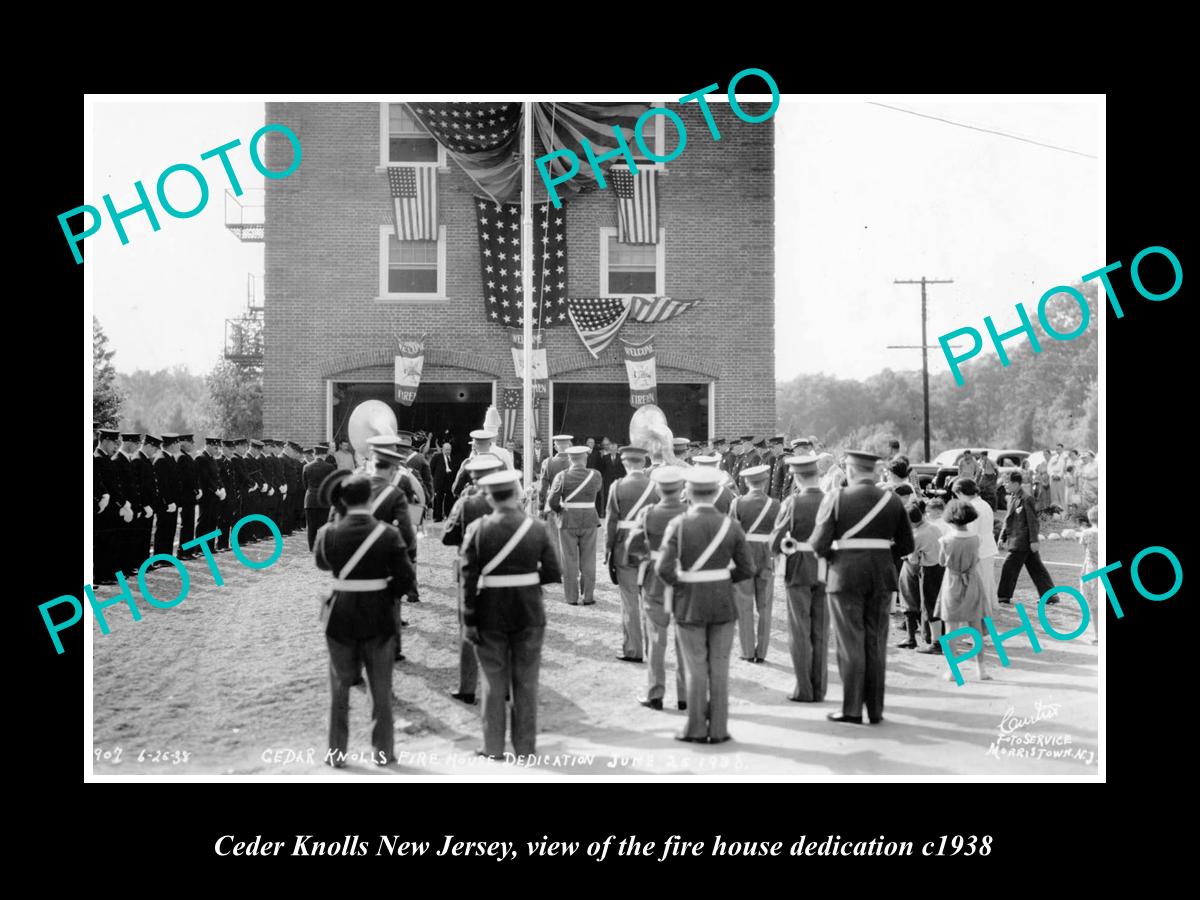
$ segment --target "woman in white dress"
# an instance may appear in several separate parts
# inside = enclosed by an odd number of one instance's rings
[[[971,505],[978,514],[975,520],[967,524],[968,532],[977,536],[979,540],[978,560],[978,572],[987,597],[984,617],[992,616],[997,607],[996,585],[994,577],[995,558],[998,554],[998,547],[995,540],[994,523],[994,511],[990,504],[980,496],[978,486],[975,479],[960,477],[954,481],[952,489],[955,496]]]

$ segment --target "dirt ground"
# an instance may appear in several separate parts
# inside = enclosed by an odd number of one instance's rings
[[[1072,641],[1055,641],[1038,632],[1043,652],[1035,654],[1024,635],[1007,642],[1011,666],[1000,668],[990,643],[986,651],[994,681],[974,681],[974,663],[965,663],[963,687],[941,679],[948,668],[944,658],[896,648],[904,619],[893,615],[888,655],[885,721],[877,726],[838,725],[825,718],[840,707],[841,691],[833,645],[828,656],[830,689],[823,704],[797,704],[785,699],[793,683],[787,644],[785,594],[777,576],[772,643],[766,664],[738,660],[736,640],[731,671],[730,742],[712,747],[674,742],[686,714],[674,710],[672,680],[676,662],[669,650],[667,710],[656,712],[637,705],[645,690],[646,666],[617,661],[621,645],[620,600],[601,564],[594,607],[567,607],[559,584],[547,588],[547,628],[540,685],[538,758],[530,767],[483,760],[473,754],[480,744],[479,709],[456,701],[458,647],[451,549],[441,546],[439,525],[429,525],[418,554],[423,603],[405,605],[404,651],[409,658],[395,667],[396,764],[380,769],[371,762],[367,695],[352,690],[350,762],[342,771],[324,766],[329,695],[327,654],[317,616],[317,597],[328,576],[316,570],[300,532],[286,538],[282,559],[262,571],[249,570],[228,553],[215,557],[226,584],[216,587],[202,558],[188,563],[192,592],[179,606],[161,611],[141,602],[143,621],[134,623],[124,605],[109,608],[110,635],[93,625],[94,773],[120,776],[257,775],[338,780],[419,774],[494,779],[656,774],[819,778],[830,775],[971,776],[984,779],[1088,777],[1097,775],[1098,649],[1088,633]],[[1043,543],[1043,555],[1057,584],[1077,584],[1082,554],[1078,543]],[[1073,631],[1081,616],[1076,603],[1067,600],[1049,608],[1050,622],[1062,633]],[[169,568],[148,574],[149,589],[168,600],[178,592],[178,576]],[[1036,623],[1036,592],[1024,573],[1016,593]],[[1019,623],[1012,607],[1004,607],[996,626],[1006,631]],[[257,544],[247,554],[262,559],[267,551]]]

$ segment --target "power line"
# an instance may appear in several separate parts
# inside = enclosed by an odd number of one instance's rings
[[[1071,149],[1034,140],[1017,135],[960,122],[937,116],[873,101],[867,101],[868,104],[941,122],[972,130],[1008,138],[1092,159],[1099,159],[1094,155]]]

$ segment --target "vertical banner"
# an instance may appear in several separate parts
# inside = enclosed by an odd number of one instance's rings
[[[639,343],[621,338],[631,391],[630,398],[631,406],[635,408],[648,404],[656,404],[656,365],[654,349],[654,337],[652,335]]]
[[[423,369],[424,353],[424,334],[419,338],[410,338],[398,337],[399,353],[394,359],[395,366],[394,375],[396,401],[405,406],[411,406],[415,400]]]
[[[542,343],[543,334],[539,332],[534,334],[533,339],[534,346],[531,365],[533,396],[538,397],[548,396],[548,372],[546,350]],[[520,330],[510,329],[510,333],[512,341],[512,355],[516,377],[521,380],[524,376],[524,360],[523,335]]]
[[[499,409],[502,417],[502,425],[501,438],[506,447],[510,445],[514,437],[517,420],[522,404],[522,391],[518,388],[506,388],[501,393]]]

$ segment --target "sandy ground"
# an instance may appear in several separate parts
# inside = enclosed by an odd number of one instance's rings
[[[674,651],[668,653],[668,709],[658,713],[636,704],[645,689],[646,666],[620,662],[620,600],[601,564],[595,607],[567,607],[557,584],[547,589],[547,627],[540,689],[538,753],[543,757],[527,768],[473,756],[481,741],[477,710],[448,697],[457,687],[457,635],[451,549],[440,545],[440,525],[430,525],[420,548],[421,604],[405,604],[404,650],[408,659],[395,667],[396,764],[381,769],[370,762],[368,700],[363,690],[352,691],[350,765],[337,772],[324,765],[328,704],[327,655],[316,612],[316,597],[326,577],[313,566],[302,533],[287,537],[282,559],[266,570],[250,571],[228,553],[215,557],[226,584],[216,588],[203,559],[188,563],[193,590],[179,606],[162,611],[142,602],[143,620],[135,623],[123,606],[109,608],[110,635],[94,630],[94,770],[97,774],[144,776],[251,774],[342,780],[432,774],[491,779],[653,774],[818,777],[830,774],[969,776],[987,779],[1093,776],[1097,773],[1098,655],[1090,634],[1062,643],[1039,634],[1043,650],[1035,656],[1025,636],[1009,641],[1010,666],[1002,669],[988,646],[993,682],[974,681],[974,663],[965,664],[966,685],[944,681],[945,659],[898,649],[903,619],[894,615],[889,642],[885,722],[876,726],[837,725],[824,717],[840,707],[841,690],[833,647],[829,654],[830,688],[824,704],[796,704],[785,699],[792,683],[782,586],[778,579],[769,661],[756,665],[734,657],[731,670],[730,742],[719,746],[684,745],[671,739],[687,715],[673,709]],[[1043,554],[1057,583],[1072,584],[1079,574],[1080,547],[1072,542],[1043,543]],[[1050,607],[1050,622],[1063,633],[1073,630],[1081,615],[1073,602]],[[168,599],[178,591],[178,576],[169,568],[148,574],[149,589]],[[1017,594],[1036,621],[1034,588],[1023,573]],[[1019,624],[1011,607],[1005,607],[997,624],[1006,630]],[[248,555],[261,559],[267,552],[260,545],[247,548]],[[1009,748],[1025,750],[1023,758],[1004,754]]]

